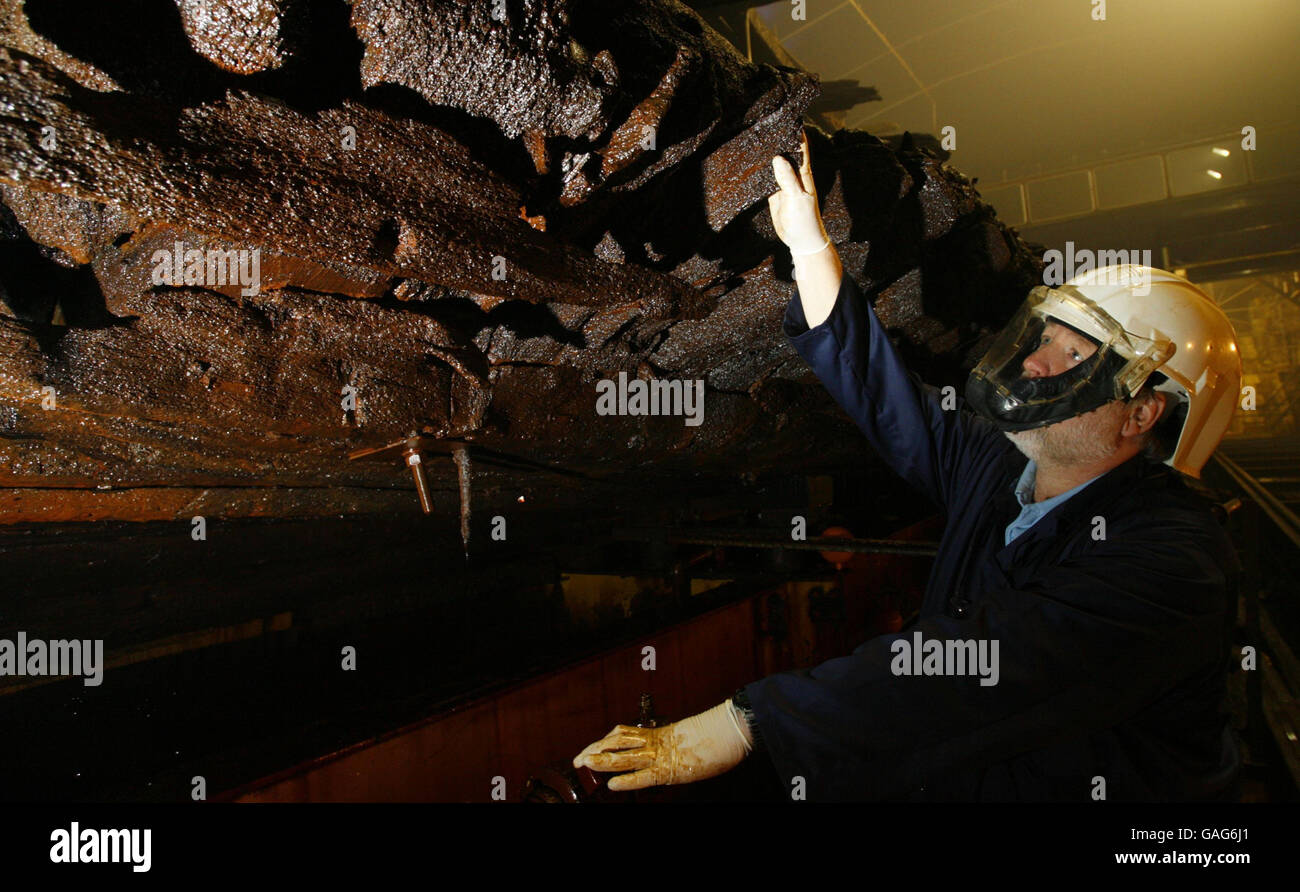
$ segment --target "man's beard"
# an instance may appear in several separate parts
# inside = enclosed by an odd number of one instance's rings
[[[1023,454],[1040,466],[1045,462],[1062,466],[1095,464],[1111,457],[1122,445],[1121,430],[1123,421],[1115,417],[1112,407],[1123,406],[1118,402],[1103,406],[1093,411],[1044,427],[1018,432],[1009,431],[1004,434]]]

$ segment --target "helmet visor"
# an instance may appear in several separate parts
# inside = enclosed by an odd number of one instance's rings
[[[971,374],[967,387],[967,400],[973,409],[1005,430],[1022,430],[1049,425],[1093,410],[1109,402],[1135,394],[1152,371],[1173,355],[1174,345],[1167,340],[1146,338],[1126,330],[1094,303],[1070,286],[1054,289],[1041,286],[1034,289],[1009,323],[1005,326]]]

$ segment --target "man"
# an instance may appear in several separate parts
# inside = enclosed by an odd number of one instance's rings
[[[575,766],[624,773],[609,780],[613,791],[698,780],[730,770],[756,746],[766,751],[782,780],[811,800],[860,799],[973,800],[1206,799],[1231,797],[1238,759],[1223,704],[1238,567],[1232,547],[1215,518],[1174,471],[1196,476],[1223,435],[1239,396],[1241,369],[1231,325],[1208,297],[1178,276],[1144,267],[1108,268],[1077,277],[1058,288],[1036,288],[972,373],[965,393],[970,415],[905,369],[870,307],[843,270],[820,221],[806,140],[799,174],[782,157],[773,160],[780,191],[769,200],[777,233],[793,254],[798,288],[784,321],[785,334],[890,467],[946,511],[947,524],[918,619],[909,629],[869,640],[848,657],[754,682],[712,710],[656,730],[620,726],[577,756]]]

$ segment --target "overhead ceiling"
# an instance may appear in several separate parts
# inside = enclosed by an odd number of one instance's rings
[[[1068,239],[1083,245],[1150,249],[1157,263],[1184,270],[1194,279],[1300,269],[1300,109],[1294,85],[1300,72],[1292,43],[1300,30],[1300,5],[1290,0],[1176,0],[1105,4],[1102,21],[1100,0],[910,0],[810,0],[806,2],[720,3],[698,0],[692,5],[750,58],[807,69],[821,77],[823,95],[810,109],[814,120],[829,128],[863,129],[882,137],[909,131],[946,150],[951,164],[977,180],[981,196],[1028,239],[1062,249]],[[1243,128],[1253,128],[1254,144],[1244,143]]]
[[[953,162],[986,186],[1222,137],[1250,124],[1261,131],[1288,131],[1297,125],[1295,37],[1300,33],[1300,5],[1291,0],[1144,0],[1140,3],[1107,3],[1105,21],[1093,20],[1095,5],[1087,0],[908,0],[807,0],[803,21],[792,17],[799,5],[783,0],[751,7],[745,41],[774,37],[798,65],[820,75],[828,93],[847,96],[835,123],[880,134],[905,131],[939,134],[945,126],[956,128]],[[1293,131],[1282,141],[1262,140],[1258,152],[1293,159],[1300,145]]]

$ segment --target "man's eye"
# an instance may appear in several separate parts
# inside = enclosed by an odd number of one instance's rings
[[[1071,350],[1070,355],[1077,363],[1083,359],[1077,350]]]

